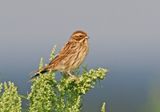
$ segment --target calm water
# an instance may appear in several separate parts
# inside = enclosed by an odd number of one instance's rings
[[[59,50],[67,40],[73,31],[77,29],[83,29],[89,33],[90,37],[90,51],[88,56],[84,63],[90,68],[104,67],[109,69],[109,73],[105,80],[104,80],[88,93],[83,100],[84,104],[83,112],[99,112],[102,102],[106,101],[108,109],[114,112],[159,112],[158,108],[160,103],[160,87],[159,89],[160,81],[160,32],[159,34],[160,26],[160,18],[158,0],[148,1],[141,0],[129,1],[125,0],[119,1],[108,1],[102,0],[101,2],[97,1],[90,3],[90,1],[85,1],[81,3],[71,0],[71,2],[49,1],[22,1],[15,0],[9,3],[5,1],[0,4],[0,82],[12,80],[17,85],[21,94],[27,94],[30,90],[30,84],[28,81],[30,77],[28,74],[33,70],[37,69],[40,58],[43,56],[47,64],[52,47],[56,44]]]

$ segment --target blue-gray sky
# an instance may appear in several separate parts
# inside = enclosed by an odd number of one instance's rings
[[[90,52],[85,62],[91,68],[102,66],[110,69],[110,74],[103,84],[104,88],[98,88],[87,97],[90,98],[89,103],[95,100],[93,94],[105,97],[99,98],[99,103],[105,98],[104,100],[112,104],[113,110],[117,110],[125,112],[133,110],[139,111],[140,107],[136,106],[132,106],[131,108],[120,108],[128,104],[132,105],[145,100],[147,100],[147,95],[149,91],[148,86],[155,75],[160,74],[160,21],[160,9],[158,0],[102,0],[98,1],[84,0],[79,1],[73,0],[66,1],[58,0],[60,1],[50,0],[28,0],[24,1],[20,0],[4,1],[0,0],[0,66],[1,80],[11,80],[16,82],[19,86],[23,84],[25,89],[30,87],[25,87],[25,81],[29,79],[28,73],[37,68],[40,57],[44,57],[47,62],[51,48],[56,44],[58,48],[61,48],[68,39],[72,32],[78,29],[82,29],[88,32],[90,36]],[[136,93],[130,93],[139,89],[144,91]],[[125,97],[133,97],[133,98],[123,101]],[[20,90],[24,93],[27,91],[20,87]],[[97,109],[93,108],[95,110],[90,110],[92,112]],[[140,101],[138,99],[143,96]],[[96,105],[97,100],[93,105]],[[122,92],[125,91],[125,94]]]

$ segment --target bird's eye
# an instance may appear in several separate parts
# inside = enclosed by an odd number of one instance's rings
[[[79,36],[82,37],[82,35]]]

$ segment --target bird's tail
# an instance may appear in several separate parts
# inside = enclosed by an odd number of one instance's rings
[[[31,80],[37,77],[39,77],[40,74],[43,74],[48,72],[49,71],[45,68],[44,68],[41,70],[36,71],[34,76],[31,77]]]

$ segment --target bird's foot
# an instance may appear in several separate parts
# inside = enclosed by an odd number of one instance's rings
[[[78,77],[74,75],[70,75],[70,78],[74,80],[78,80],[79,78]]]
[[[79,77],[74,75],[73,75],[69,72],[68,74],[70,79],[76,81],[74,82],[78,82],[79,81]]]

